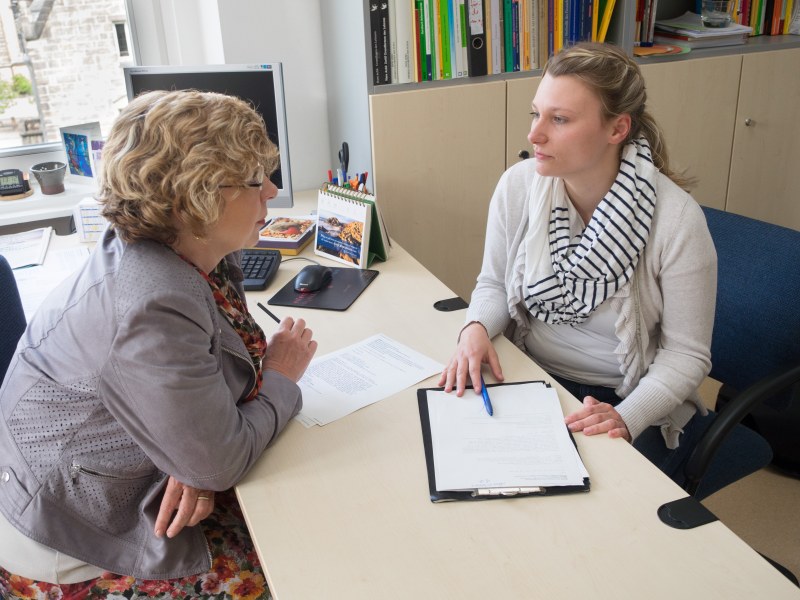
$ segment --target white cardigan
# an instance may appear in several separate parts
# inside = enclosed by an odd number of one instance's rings
[[[655,183],[657,198],[649,239],[630,282],[609,300],[618,317],[614,328],[619,344],[616,350],[624,380],[615,392],[625,400],[616,407],[634,440],[650,425],[660,426],[668,447],[677,448],[679,434],[697,410],[707,412],[695,392],[710,370],[710,348],[716,296],[716,253],[701,209],[692,197],[660,173]],[[520,248],[527,230],[529,190],[536,175],[534,158],[513,165],[500,179],[490,204],[483,264],[466,316],[466,322],[481,321],[491,338],[504,331],[517,346],[524,350],[524,339],[529,329],[530,315],[521,300],[525,260]]]

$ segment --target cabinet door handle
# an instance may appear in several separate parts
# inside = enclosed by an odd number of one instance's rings
[[[517,153],[519,158],[524,160],[529,158],[530,156],[529,152],[526,150],[521,150]]]
[[[745,126],[749,127],[755,124],[755,122],[750,118],[745,118],[744,122]]]

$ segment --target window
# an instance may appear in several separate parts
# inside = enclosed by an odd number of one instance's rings
[[[55,0],[0,0],[0,149],[61,142],[59,127],[99,121],[105,136],[120,110],[127,103],[122,67],[132,63],[124,0],[73,0],[66,2]]]
[[[116,33],[119,52],[120,57],[128,57],[129,55],[128,45],[126,33],[126,22],[115,22],[114,25]]]

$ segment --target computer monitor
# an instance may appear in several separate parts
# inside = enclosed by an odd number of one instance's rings
[[[285,101],[281,63],[261,63],[257,64],[190,66],[141,66],[124,68],[126,87],[129,100],[146,91],[194,89],[231,95],[249,102],[263,117],[269,138],[277,145],[280,155],[279,169],[270,178],[278,189],[278,195],[268,203],[270,207],[292,207],[293,203],[285,107]]]

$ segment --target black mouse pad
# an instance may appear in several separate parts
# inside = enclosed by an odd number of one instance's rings
[[[365,270],[353,268],[343,268],[331,267],[332,273],[332,278],[328,285],[316,292],[308,292],[302,293],[294,291],[294,278],[276,293],[267,303],[271,305],[343,311],[347,309],[364,290],[377,276],[379,272],[375,270]]]

